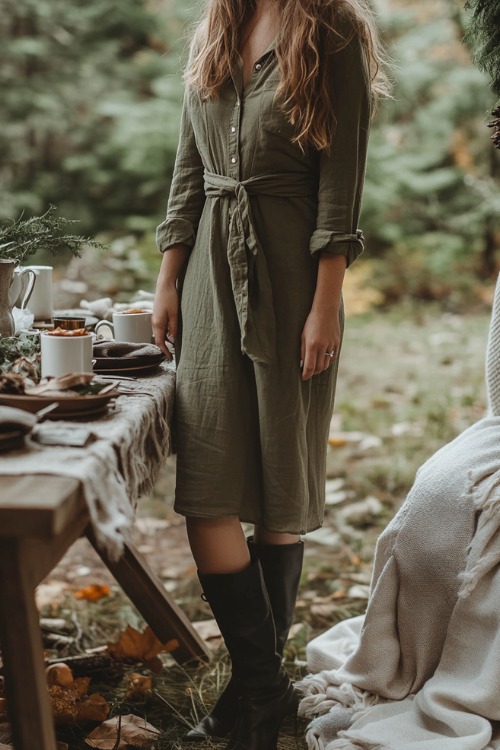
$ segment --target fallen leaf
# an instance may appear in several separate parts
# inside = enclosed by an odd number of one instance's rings
[[[297,636],[304,628],[304,624],[302,623],[296,623],[291,626],[288,636],[288,640],[291,640]]]
[[[125,697],[126,700],[137,701],[145,701],[152,693],[153,685],[151,676],[146,676],[139,673],[131,673],[128,677],[128,688]]]
[[[90,677],[82,677],[74,680],[69,684],[65,686],[55,684],[49,685],[49,693],[54,719],[57,724],[73,724],[77,719],[79,711],[79,705],[84,697],[86,696],[91,679]]]
[[[346,445],[347,445],[347,441],[345,438],[341,438],[333,436],[330,436],[328,440],[328,444],[333,447],[342,447]]]
[[[159,734],[159,730],[141,718],[132,714],[114,717],[104,722],[90,733],[85,740],[88,746],[102,750],[128,750],[129,746],[146,750],[152,748]]]
[[[330,491],[327,486],[325,497],[325,504],[328,506],[341,504],[342,503],[349,498],[349,493],[346,491]]]
[[[92,694],[77,704],[77,711],[76,722],[102,722],[106,720],[110,711],[110,705],[104,697],[99,694]]]
[[[56,723],[63,724],[73,723],[77,715],[77,697],[71,687],[65,688],[58,685],[51,685],[49,688],[49,693],[54,719]]]
[[[338,510],[336,515],[337,523],[339,518],[352,523],[359,523],[369,517],[376,516],[382,512],[383,506],[379,499],[374,496],[368,496],[363,500],[352,503]]]
[[[356,584],[349,589],[348,594],[349,598],[360,599],[369,599],[370,590],[370,586],[366,585]]]
[[[331,595],[331,599],[333,600],[337,600],[345,598],[347,594],[346,590],[344,588],[340,588]]]
[[[48,582],[39,584],[35,592],[36,603],[39,610],[48,609],[55,611],[60,611],[64,596],[69,587],[67,582],[53,580]]]
[[[48,685],[58,685],[62,687],[67,687],[73,683],[74,679],[71,669],[63,662],[52,664],[46,668],[46,676]]]
[[[311,541],[323,545],[335,548],[339,546],[341,539],[339,533],[325,526],[307,534],[306,537],[307,541]]]
[[[134,528],[141,532],[141,533],[149,536],[158,531],[163,531],[171,526],[171,522],[165,519],[160,519],[149,517],[141,517],[134,520]]]
[[[75,598],[90,601],[96,601],[104,597],[109,595],[111,590],[109,586],[96,584],[92,584],[74,592]]]
[[[338,609],[336,605],[332,603],[328,604],[318,604],[312,605],[310,610],[312,614],[320,618],[328,618],[332,616]]]
[[[108,650],[115,659],[120,660],[130,660],[142,662],[153,671],[160,671],[162,667],[162,663],[157,656],[160,652],[170,652],[178,648],[179,644],[177,640],[173,639],[163,645],[148,626],[144,632],[137,631],[129,625],[127,628],[120,636],[116,644],[108,644]]]
[[[79,677],[74,680],[72,687],[77,698],[80,699],[87,695],[89,686],[92,678],[90,677]]]

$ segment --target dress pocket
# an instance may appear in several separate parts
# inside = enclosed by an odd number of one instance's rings
[[[283,111],[280,101],[276,96],[276,88],[266,88],[261,92],[260,115],[260,123],[262,130],[273,135],[289,140],[293,137],[295,130],[294,126],[290,123],[286,115]]]

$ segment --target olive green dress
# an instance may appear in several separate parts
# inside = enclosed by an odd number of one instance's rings
[[[349,266],[363,249],[362,236],[357,227],[364,172],[370,113],[368,74],[358,40],[353,40],[341,51],[329,58],[337,122],[334,142],[329,154],[312,150],[305,154],[291,140],[294,131],[274,98],[279,74],[273,44],[255,64],[250,81],[243,89],[241,66],[236,66],[218,98],[205,102],[194,92],[186,91],[179,142],[166,219],[157,230],[160,251],[180,242],[192,248],[181,290],[182,342],[176,341],[177,371],[175,426],[178,456],[175,509],[185,516],[206,517],[237,515],[243,521],[258,523],[271,532],[304,533],[319,527],[323,519],[327,441],[334,400],[337,364],[306,382],[301,380],[300,359],[301,335],[315,292],[319,252],[345,255]]]

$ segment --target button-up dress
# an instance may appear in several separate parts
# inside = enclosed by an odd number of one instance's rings
[[[233,515],[273,532],[304,533],[319,527],[323,521],[327,440],[333,408],[338,359],[324,372],[302,382],[300,364],[301,334],[313,302],[320,253],[343,254],[349,266],[363,249],[362,236],[357,227],[365,164],[370,115],[369,76],[357,38],[329,59],[337,123],[330,153],[310,149],[304,153],[291,139],[294,132],[275,97],[279,73],[273,44],[255,64],[249,82],[243,88],[241,60],[216,99],[205,101],[194,91],[185,91],[180,137],[165,222],[158,227],[158,245],[162,252],[178,242],[192,248],[181,287],[181,337],[176,341],[177,383],[174,421],[178,455],[175,509],[183,515],[209,518]]]

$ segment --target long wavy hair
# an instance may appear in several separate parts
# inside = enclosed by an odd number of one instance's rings
[[[276,95],[286,116],[295,128],[294,140],[304,150],[309,146],[321,150],[328,150],[333,140],[335,128],[335,103],[332,99],[329,81],[329,65],[324,63],[326,58],[344,48],[354,37],[358,37],[365,58],[373,99],[389,93],[390,87],[386,73],[384,55],[371,10],[366,0],[270,0],[275,3],[280,16],[279,30],[275,45],[280,80]],[[235,63],[242,40],[242,32],[256,10],[256,0],[207,0],[204,15],[194,31],[190,57],[184,76],[186,84],[205,100],[214,98],[228,79],[231,68]]]

